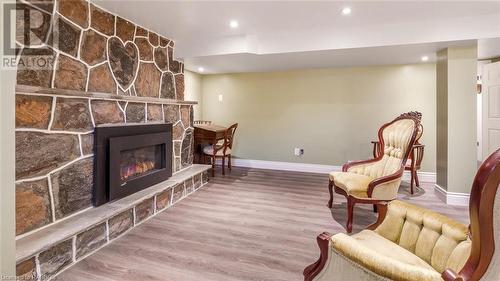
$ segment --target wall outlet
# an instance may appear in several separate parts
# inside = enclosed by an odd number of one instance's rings
[[[304,149],[300,148],[295,148],[294,151],[294,155],[296,156],[300,156],[304,154]]]

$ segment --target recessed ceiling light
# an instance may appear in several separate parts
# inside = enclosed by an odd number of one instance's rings
[[[204,72],[204,68],[202,67],[198,67],[198,72]]]
[[[230,27],[233,28],[237,28],[239,25],[238,21],[234,20],[230,21]]]
[[[342,9],[342,13],[343,15],[347,15],[351,14],[352,11],[350,7],[346,7]]]
[[[422,62],[423,60],[424,62],[429,60],[429,57],[427,56],[422,56],[421,58]]]

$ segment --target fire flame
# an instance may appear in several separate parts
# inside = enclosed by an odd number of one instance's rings
[[[139,176],[137,175],[143,174],[155,169],[155,162],[151,161],[142,161],[140,162],[136,162],[128,165],[121,168],[121,181],[125,181],[132,177]]]

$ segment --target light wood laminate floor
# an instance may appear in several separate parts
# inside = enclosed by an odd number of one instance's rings
[[[205,187],[170,208],[147,221],[62,273],[55,279],[67,281],[92,280],[120,280],[202,281],[207,280],[221,281],[230,280],[302,280],[302,268],[316,260],[319,252],[315,241],[316,235],[326,230],[332,233],[344,231],[346,212],[345,199],[338,194],[335,198],[335,205],[331,213],[326,206],[328,198],[327,185],[328,175],[239,168],[233,168],[232,172],[224,177],[218,172]],[[440,212],[468,223],[468,210],[464,207],[445,206],[434,194],[433,184],[423,183],[417,194],[409,196],[407,183],[402,183],[399,198]],[[355,232],[377,219],[370,206],[361,206],[355,208]]]

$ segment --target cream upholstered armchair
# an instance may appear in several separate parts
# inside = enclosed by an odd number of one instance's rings
[[[352,230],[354,205],[357,203],[370,204],[376,204],[382,202],[387,202],[396,199],[401,180],[410,151],[416,139],[420,122],[420,113],[414,112],[408,112],[401,115],[391,122],[384,125],[380,128],[378,134],[380,143],[384,153],[380,153],[378,157],[369,160],[353,162],[349,162],[344,165],[341,172],[332,172],[329,176],[329,190],[330,198],[327,206],[332,209],[333,201],[333,188],[337,194],[343,195],[347,198],[348,216],[346,229],[349,234]]]
[[[320,234],[317,239],[321,254],[317,262],[304,269],[304,281],[336,281],[355,280],[359,281],[384,280],[415,281],[496,281],[500,280],[500,192],[497,192],[500,182],[500,148],[483,163],[478,171],[474,180],[469,203],[470,221],[469,227],[435,212],[400,201],[379,204],[379,217],[377,222],[365,230],[351,236],[341,233],[332,236],[327,233]]]

